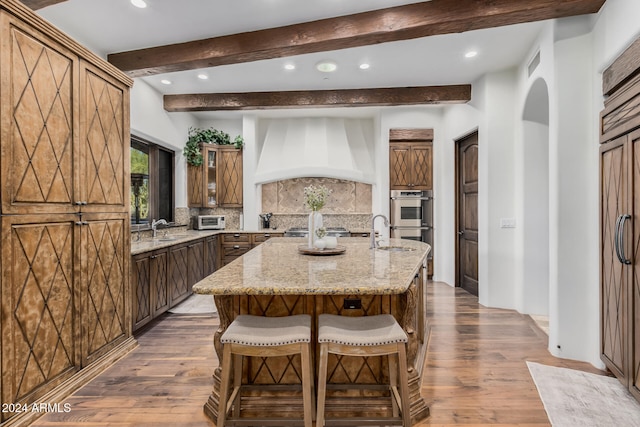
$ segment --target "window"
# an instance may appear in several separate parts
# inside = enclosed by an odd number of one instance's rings
[[[174,152],[132,135],[130,152],[131,162],[131,189],[130,208],[132,224],[148,224],[155,219],[164,219],[170,222],[174,219]]]

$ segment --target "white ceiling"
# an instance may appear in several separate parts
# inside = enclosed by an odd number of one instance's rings
[[[528,23],[498,28],[374,45],[337,51],[310,54],[145,77],[144,80],[163,94],[190,93],[336,89],[461,84],[471,83],[483,74],[511,67],[523,61],[530,51],[543,23]],[[70,0],[39,10],[39,14],[102,57],[112,53],[287,25],[416,2],[409,0],[377,0],[357,1],[331,0],[149,0],[147,9],[137,9],[127,0]],[[330,59],[338,63],[338,70],[331,74],[319,73],[314,65],[322,59]],[[469,50],[477,50],[476,58],[466,59],[463,54]],[[372,65],[368,70],[360,70],[357,65],[366,61]],[[282,67],[287,63],[296,64],[296,70],[287,71]],[[199,80],[196,75],[203,72],[209,75],[209,80]],[[160,80],[168,78],[174,83],[169,86],[161,84]]]

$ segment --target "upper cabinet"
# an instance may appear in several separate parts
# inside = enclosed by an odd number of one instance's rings
[[[188,166],[188,197],[189,207],[204,207],[208,208],[221,207],[242,207],[243,201],[243,175],[242,150],[230,145],[202,144],[201,149],[203,160],[202,166]]]
[[[432,185],[433,129],[390,129],[389,154],[390,190],[432,190]]]
[[[9,14],[4,14],[2,29],[3,49],[1,63],[3,71],[2,92],[2,161],[2,214],[53,212],[61,213],[121,211],[128,206],[128,185],[125,177],[129,176],[128,156],[129,122],[129,83],[113,76],[108,66],[106,72],[80,57],[72,44],[51,36],[46,25],[31,26]]]

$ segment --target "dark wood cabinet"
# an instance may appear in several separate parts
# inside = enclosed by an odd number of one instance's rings
[[[218,235],[214,235],[208,237],[204,239],[204,275],[205,277],[215,272],[219,268],[220,260],[220,251],[219,246],[220,244]]]
[[[433,190],[432,178],[433,174],[432,160],[433,156],[433,129],[391,129],[389,133],[389,156],[390,190]]]
[[[225,233],[221,235],[221,265],[224,266],[249,251],[252,246],[251,237],[251,233]]]
[[[600,296],[601,358],[607,367],[630,391],[635,398],[640,402],[640,107],[640,71],[627,70],[631,73],[627,81],[611,93],[601,114],[600,159]],[[624,55],[611,66],[616,67],[625,62]],[[635,43],[640,46],[640,40]]]
[[[230,145],[201,144],[200,148],[203,156],[203,164],[199,166],[188,166],[187,175],[188,203],[189,207],[203,207],[207,208],[224,207],[243,207],[243,171],[242,150]]]
[[[160,314],[169,309],[168,276],[168,248],[158,250],[137,255],[132,258],[132,319],[134,331],[145,325]]]
[[[402,143],[397,142],[390,142],[390,189],[395,190],[431,190],[433,186],[432,183],[432,144],[428,142]]]

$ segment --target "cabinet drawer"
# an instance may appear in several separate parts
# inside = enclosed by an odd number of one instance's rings
[[[222,258],[232,257],[236,257],[240,256],[244,254],[250,250],[250,245],[247,243],[243,244],[222,244]]]
[[[252,235],[253,244],[258,244],[262,243],[272,237],[282,237],[285,235],[282,233],[274,233],[266,232],[264,233],[257,233]]]
[[[224,233],[226,234],[222,234],[222,244],[235,243],[250,243],[250,234],[246,233]]]

